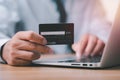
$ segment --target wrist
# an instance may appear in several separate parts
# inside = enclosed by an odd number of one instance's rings
[[[4,45],[7,43],[3,44],[0,48],[0,57],[2,61],[0,62],[4,63],[7,63],[3,57],[3,51]]]

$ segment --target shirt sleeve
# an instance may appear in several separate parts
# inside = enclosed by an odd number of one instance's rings
[[[101,0],[98,0],[94,1],[95,2],[91,5],[95,4],[94,5],[92,8],[92,11],[90,21],[90,25],[91,23],[90,27],[90,31],[88,31],[92,34],[95,34],[96,35],[102,40],[105,42],[107,42],[111,28],[111,24],[112,26],[111,22],[110,22],[107,20],[105,11],[103,6],[101,2],[99,1]]]

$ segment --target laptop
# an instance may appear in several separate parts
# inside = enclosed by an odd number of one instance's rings
[[[53,59],[48,59],[48,58],[41,60],[42,59],[33,61],[34,64],[36,64],[44,66],[53,66],[68,67],[84,68],[105,68],[109,67],[118,66],[120,65],[120,7],[119,5],[115,18],[114,23],[113,23],[111,31],[109,35],[108,42],[107,42],[103,52],[102,56],[98,56],[94,57],[84,58],[84,55],[83,57],[80,61],[76,61],[76,59],[74,55],[72,56],[67,56],[67,55],[61,58]]]

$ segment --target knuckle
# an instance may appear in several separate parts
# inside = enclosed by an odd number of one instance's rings
[[[27,38],[29,39],[33,38],[34,32],[32,31],[28,31],[28,35]]]
[[[102,40],[98,40],[98,44],[100,44],[104,46],[105,45],[103,41]]]
[[[89,36],[89,34],[86,34],[82,36],[81,39],[82,40],[87,39]]]
[[[36,50],[36,47],[37,45],[30,43],[28,44],[30,49],[35,50]]]
[[[16,52],[13,50],[11,50],[10,53],[11,58],[14,58],[12,59],[16,58]]]
[[[93,37],[92,35],[91,40],[91,42],[95,44],[96,42],[97,44],[97,37]]]
[[[13,48],[19,45],[20,44],[16,41],[11,41],[11,47],[13,47]]]
[[[99,38],[95,35],[90,35],[90,38],[94,39],[98,39]]]
[[[10,65],[15,65],[17,63],[15,61],[17,60],[15,58],[11,58],[7,63]]]
[[[29,57],[32,61],[33,58],[34,60],[35,54],[31,52]]]
[[[97,42],[97,40],[93,39],[92,42],[94,44],[98,43]]]
[[[84,46],[88,41],[88,39],[84,38],[86,39],[82,39],[79,41],[79,45]]]
[[[82,39],[81,44],[85,44],[87,42],[86,38],[85,40],[83,40]]]
[[[22,31],[20,31],[16,33],[16,36],[22,35],[20,34],[24,32]]]

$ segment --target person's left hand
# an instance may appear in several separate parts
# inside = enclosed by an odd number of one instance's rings
[[[91,56],[100,55],[104,48],[105,44],[102,40],[100,40],[97,36],[89,34],[86,34],[82,36],[80,40],[81,41],[77,41],[79,42],[73,44],[72,47],[72,48],[76,53],[77,58],[80,59],[82,55],[87,56],[85,57]]]

